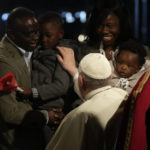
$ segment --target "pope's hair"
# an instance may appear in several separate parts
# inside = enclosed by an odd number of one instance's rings
[[[92,89],[94,89],[108,85],[110,80],[110,77],[109,77],[105,79],[94,79],[86,75],[84,72],[80,71],[79,73],[82,77],[85,83],[87,88]]]

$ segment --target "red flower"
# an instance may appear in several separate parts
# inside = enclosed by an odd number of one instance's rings
[[[11,72],[7,74],[0,79],[0,91],[4,91],[11,92],[16,91],[16,90],[18,86],[16,79],[13,73]]]

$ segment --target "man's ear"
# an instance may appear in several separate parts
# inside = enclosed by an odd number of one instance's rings
[[[110,76],[111,80],[114,76],[114,75],[113,72]]]
[[[13,40],[15,39],[14,35],[14,31],[10,29],[7,29],[7,33],[9,37]]]
[[[81,89],[86,90],[86,85],[82,76],[83,75],[79,75],[79,79],[78,77],[79,83],[79,87],[80,89],[83,88]]]

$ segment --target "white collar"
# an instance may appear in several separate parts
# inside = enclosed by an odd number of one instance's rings
[[[106,57],[105,54],[104,46],[102,41],[101,41],[99,49],[100,53]],[[118,47],[119,49],[118,45],[115,50],[112,54],[112,55],[116,55],[118,51]]]
[[[31,56],[33,52],[29,52],[25,50],[17,45],[9,38],[7,34],[6,35],[7,39],[20,51],[22,55],[26,57],[30,57]]]
[[[100,53],[106,57],[105,54],[104,47],[103,49],[104,45],[103,47],[103,42],[101,41],[99,49]]]
[[[89,99],[98,93],[102,92],[111,88],[113,88],[109,85],[106,86],[93,90],[90,92],[85,96],[85,100]]]

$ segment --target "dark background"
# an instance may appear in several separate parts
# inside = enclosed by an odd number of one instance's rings
[[[11,11],[14,8],[20,6],[26,7],[32,9],[37,15],[38,16],[44,12],[49,10],[56,11],[60,13],[64,11],[70,11],[74,16],[75,12],[83,10],[87,12],[87,19],[95,3],[95,0],[0,0],[0,17],[3,13]],[[133,20],[134,34],[137,38],[141,40],[145,44],[150,46],[150,24],[149,26],[150,20],[150,9],[149,5],[150,1],[146,0],[123,0],[128,8],[131,14]],[[81,23],[77,18],[74,23],[69,23],[69,24],[65,22],[64,29],[65,27],[65,37],[68,38],[75,38],[85,29],[86,25],[86,23]],[[5,32],[5,22],[0,19],[0,38],[2,37]]]

